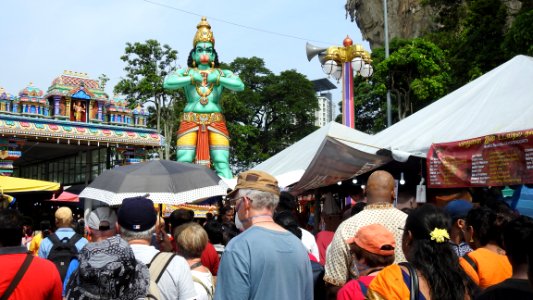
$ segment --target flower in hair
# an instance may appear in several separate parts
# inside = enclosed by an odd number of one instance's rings
[[[450,237],[446,229],[442,229],[436,228],[431,232],[430,231],[431,240],[435,240],[437,243],[441,243],[445,241],[450,239]]]

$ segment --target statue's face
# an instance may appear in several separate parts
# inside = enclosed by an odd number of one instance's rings
[[[196,45],[196,46],[194,51],[192,55],[193,60],[199,65],[201,64],[204,65],[208,65],[215,60],[214,48],[213,47],[212,43],[208,42],[201,42]]]

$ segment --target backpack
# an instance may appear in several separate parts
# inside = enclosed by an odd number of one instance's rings
[[[68,269],[71,261],[74,259],[77,259],[78,254],[78,250],[75,245],[82,237],[82,236],[76,233],[70,238],[66,237],[60,240],[56,234],[52,232],[48,237],[52,243],[52,247],[48,255],[47,259],[53,262],[58,270],[60,274],[61,280],[64,281]]]
[[[192,276],[193,282],[195,282],[201,285],[205,290],[207,294],[209,300],[210,299],[214,299],[214,286],[211,286],[211,288],[209,288],[197,277],[193,275]]]
[[[157,285],[162,275],[172,260],[174,258],[175,254],[167,252],[158,252],[154,257],[151,262],[147,265],[149,269],[150,275],[150,284],[148,292],[146,299],[162,299],[160,291]]]

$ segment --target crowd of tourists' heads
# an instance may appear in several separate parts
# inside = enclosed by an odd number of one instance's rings
[[[221,207],[219,211],[219,217],[221,222],[233,222],[235,213],[233,207],[230,205],[226,205],[222,207]]]
[[[206,231],[202,227],[202,226],[194,222],[190,222],[177,227],[174,233],[174,239],[177,244],[177,252],[186,259],[196,258],[200,258],[208,242],[208,237]]]
[[[394,207],[395,183],[392,174],[381,170],[371,173],[366,183],[366,201],[360,201],[347,211],[351,216],[344,220],[340,207],[330,193],[321,210],[321,223],[315,235],[308,232],[313,224],[297,214],[302,204],[289,192],[280,192],[276,178],[267,173],[251,169],[238,175],[236,188],[228,194],[216,217],[211,215],[203,222],[197,222],[194,211],[182,208],[173,211],[167,218],[172,230],[167,234],[153,202],[146,197],[125,198],[119,208],[103,206],[93,209],[83,219],[89,242],[73,229],[77,223],[70,208],[60,206],[54,213],[54,227],[46,220],[40,222],[39,230],[30,230],[32,223],[11,207],[0,209],[0,250],[15,251],[17,266],[21,266],[28,250],[41,257],[28,269],[30,279],[46,270],[50,278],[35,285],[35,291],[28,289],[19,295],[35,299],[35,292],[44,292],[68,299],[134,299],[154,295],[162,299],[223,299],[282,298],[288,296],[295,299],[409,299],[412,293],[427,299],[533,299],[533,219],[518,215],[501,198],[500,189],[484,189],[474,194],[475,203],[466,198],[443,201],[443,208],[427,203],[411,209],[408,215]],[[57,250],[57,240],[65,245],[73,241],[67,250]],[[12,263],[0,252],[2,266]],[[317,248],[317,255],[308,244],[309,237]]]
[[[469,211],[465,220],[466,232],[465,236],[473,249],[485,246],[490,243],[493,243],[503,248],[503,241],[502,230],[505,225],[512,217],[508,212],[497,212],[487,207],[479,207]]]
[[[0,283],[0,292],[2,299],[61,299],[62,295],[62,281],[58,270],[52,262],[41,257],[36,257],[31,253],[28,252],[28,248],[22,244],[23,230],[23,216],[17,211],[10,208],[0,208]]]
[[[57,228],[70,228],[72,225],[73,219],[73,215],[71,209],[67,207],[61,207],[56,210],[55,215],[55,223]]]
[[[442,210],[432,205],[425,205],[412,211],[407,218],[404,229],[402,248],[408,262],[426,278],[430,288],[430,294],[432,299],[464,299],[469,292],[468,285],[468,279],[460,268],[457,258],[452,251],[448,244],[449,236],[447,230],[450,226],[449,219]]]
[[[144,298],[147,294],[150,278],[147,266],[136,260],[132,250],[129,246],[127,242],[117,236],[113,236],[106,239],[96,242],[89,243],[83,248],[78,257],[79,261],[79,266],[77,271],[73,275],[66,288],[66,299],[94,299],[94,295],[98,295],[100,299],[113,299],[122,300]]]
[[[174,230],[181,225],[188,223],[193,221],[194,217],[194,211],[186,209],[175,209],[171,214],[169,218],[170,223],[171,227],[172,234]]]
[[[0,247],[5,247],[18,246],[21,244],[22,232],[22,216],[16,210],[0,209]]]
[[[313,299],[313,274],[309,257],[305,248],[300,240],[281,226],[274,222],[273,215],[279,200],[280,192],[276,178],[262,171],[252,170],[239,174],[235,190],[227,196],[235,206],[236,216],[236,221],[240,221],[244,230],[239,236],[231,240],[225,250],[221,261],[215,294],[216,299]]]
[[[331,291],[333,298],[336,289],[343,286],[352,279],[357,279],[361,274],[356,262],[350,254],[349,249],[346,244],[346,240],[353,238],[359,228],[373,224],[381,224],[394,235],[396,245],[401,245],[402,231],[407,215],[403,212],[395,208],[392,203],[395,195],[395,186],[394,179],[391,174],[385,171],[380,170],[372,173],[367,180],[366,191],[367,204],[362,211],[347,219],[341,223],[335,232],[332,240],[326,253],[326,259],[324,280],[332,286]],[[401,247],[396,247],[394,253],[396,262],[406,261]]]
[[[372,224],[360,228],[356,233],[354,237],[346,240],[346,243],[350,245],[351,251],[355,256],[359,263],[369,268],[384,267],[394,263],[394,253],[396,245],[394,235],[386,228],[382,225],[378,224]]]
[[[467,253],[472,251],[472,249],[467,242],[465,238],[465,219],[469,211],[473,208],[473,204],[469,201],[464,199],[457,199],[449,202],[444,208],[444,212],[447,213],[450,219],[450,224],[449,231],[450,239],[449,243],[452,248],[458,257],[460,257]]]
[[[367,203],[370,204],[382,202],[387,202],[391,203],[395,198],[394,189],[395,181],[391,174],[385,171],[374,171],[369,177],[367,183],[366,191]]]
[[[150,240],[155,231],[155,227],[157,216],[152,201],[142,197],[138,197],[134,198],[128,198],[124,200],[118,212],[117,221],[119,225],[121,237],[127,241],[138,239],[141,240]]]
[[[116,227],[117,221],[117,216],[115,212],[112,208],[108,207],[99,207],[94,210],[90,212],[87,218],[86,224],[88,232],[91,237],[91,241],[99,241],[103,239],[109,238],[117,233]]]
[[[302,238],[302,231],[299,227],[297,221],[294,217],[291,212],[287,211],[283,211],[274,215],[274,221],[281,226],[293,234],[300,239]]]
[[[212,221],[208,221],[204,226],[205,231],[207,232],[208,238],[210,243],[215,244],[223,244],[224,238],[223,225],[219,222]]]
[[[503,232],[503,242],[504,248],[513,268],[513,272],[518,271],[524,271],[527,265],[528,259],[528,252],[532,248],[533,244],[529,243],[533,241],[533,219],[526,216],[519,216],[506,225]]]

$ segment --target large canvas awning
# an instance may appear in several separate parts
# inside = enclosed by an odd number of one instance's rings
[[[519,55],[471,82],[456,90],[397,123],[373,136],[369,142],[385,149],[391,150],[396,160],[406,160],[409,155],[424,158],[426,157],[431,144],[465,140],[498,133],[525,130],[533,128],[533,93],[531,89],[531,84],[533,76],[533,57]]]
[[[284,178],[284,186],[297,183],[289,189],[294,194],[300,194],[305,191],[331,185],[339,181],[354,177],[379,167],[390,161],[391,157],[374,154],[380,149],[368,143],[369,135],[335,122],[330,123],[314,132],[255,167],[254,169],[266,171],[277,178]]]
[[[0,176],[0,193],[13,193],[26,192],[49,191],[56,191],[60,189],[60,184],[55,182],[37,180],[21,178],[4,176]]]

